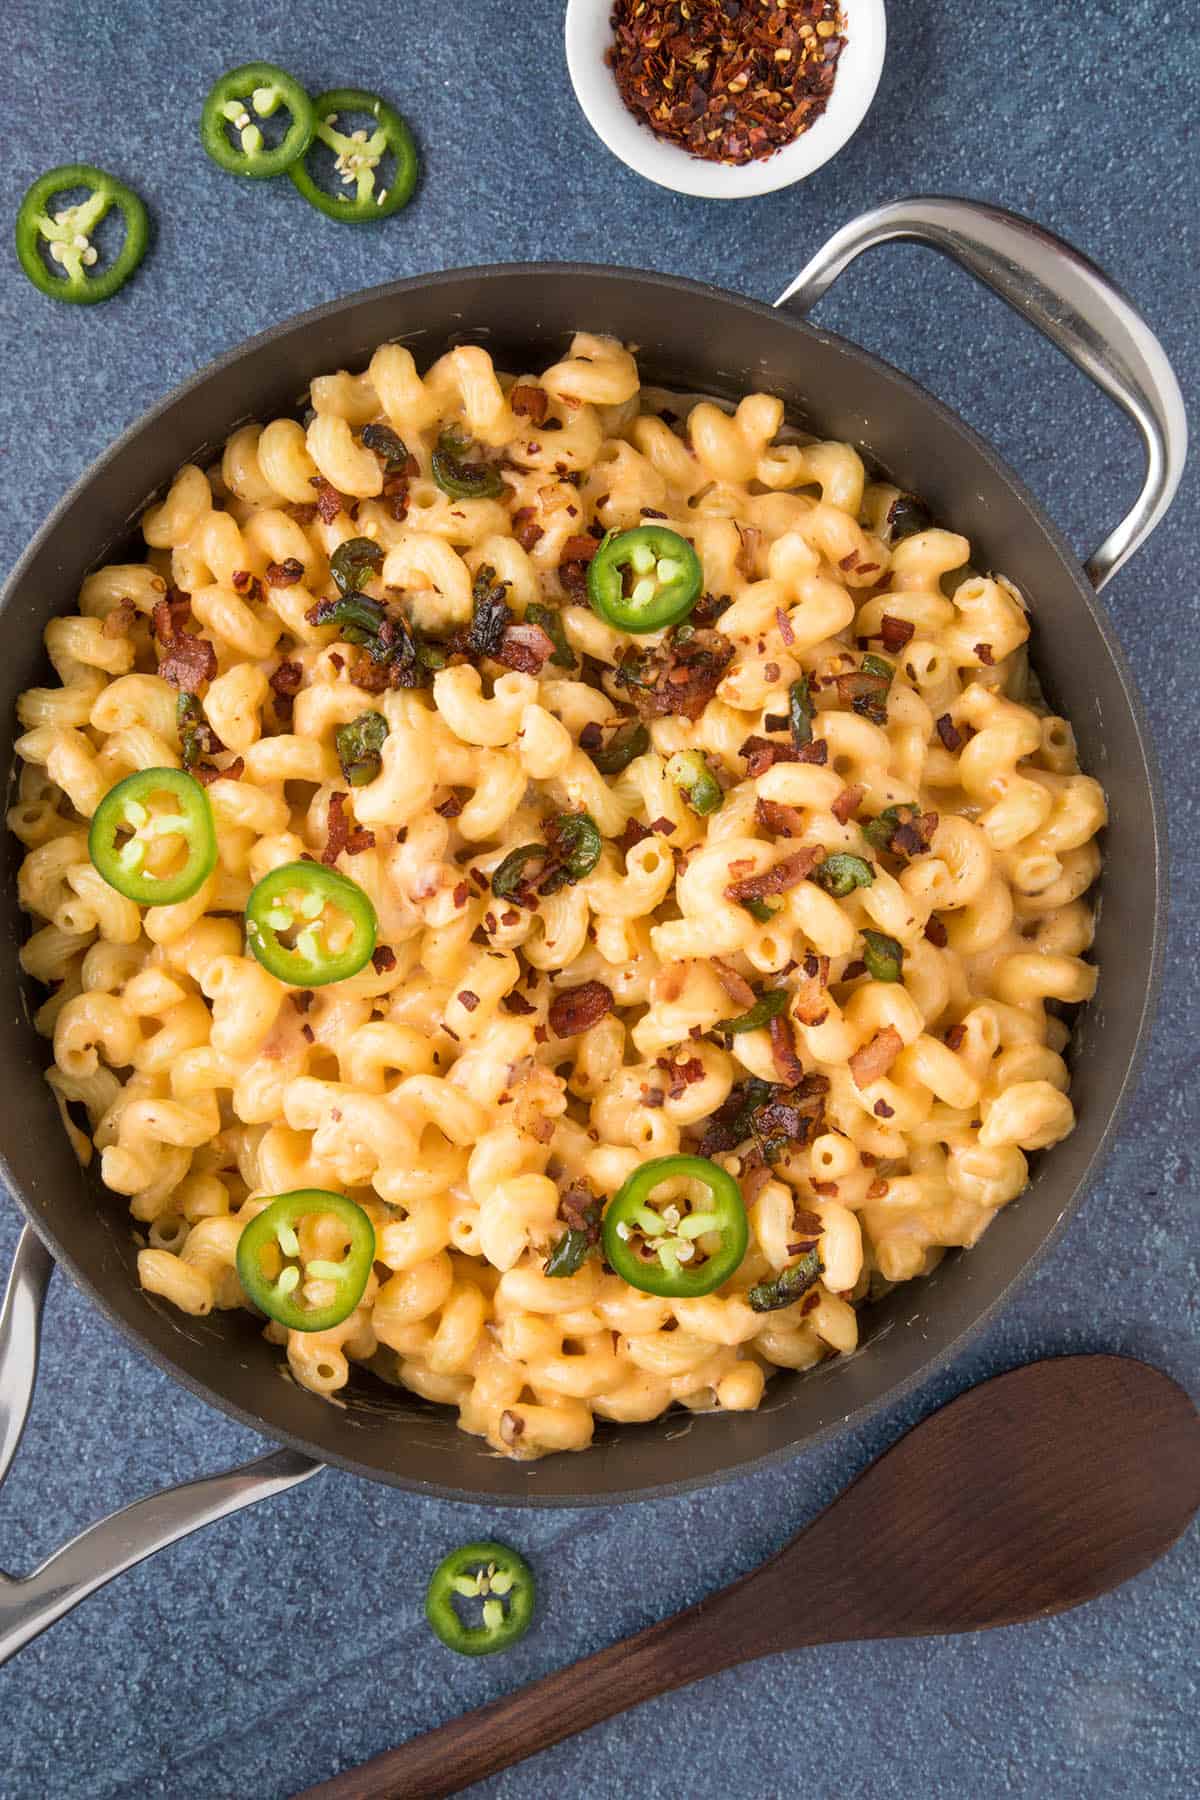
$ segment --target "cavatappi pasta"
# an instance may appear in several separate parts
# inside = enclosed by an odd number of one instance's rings
[[[364,372],[315,380],[309,417],[241,426],[213,468],[185,467],[143,521],[145,560],[97,569],[45,638],[58,683],[22,695],[19,794],[8,823],[26,847],[19,898],[34,920],[22,967],[50,989],[36,1024],[54,1043],[49,1078],[77,1153],[130,1203],[144,1288],[193,1314],[248,1305],[235,1265],[239,1235],[273,1195],[311,1186],[354,1198],[375,1225],[375,1264],[356,1310],[326,1333],[267,1328],[301,1385],[334,1395],[357,1363],[459,1413],[462,1426],[512,1457],[585,1448],[596,1420],[647,1421],[669,1407],[754,1409],[770,1374],[855,1348],[860,1300],[930,1270],[949,1246],[969,1246],[1027,1183],[1027,1156],[1072,1130],[1062,1007],[1093,994],[1090,907],[1105,797],[1078,768],[1070,726],[1041,706],[1026,663],[1027,610],[1010,582],[972,570],[970,545],[889,486],[869,482],[853,448],[787,432],[780,400],[754,393],[733,409],[641,388],[634,358],[616,341],[580,332],[561,361],[514,384],[479,347],[454,348],[422,376],[404,347],[383,345]],[[627,1285],[592,1248],[575,1274],[546,1274],[569,1194],[607,1202],[646,1159],[699,1149],[740,1180],[751,1232],[743,1264],[716,1293],[674,1300]],[[139,907],[105,882],[88,856],[88,820],[118,779],[187,761],[208,786],[219,859],[198,892],[178,905]],[[243,915],[253,883],[304,857],[334,862],[374,903],[380,947],[358,975],[312,991],[288,987],[247,952]],[[649,521],[687,537],[703,565],[703,599],[684,625],[634,638],[588,607],[585,568],[599,537]],[[337,546],[356,538],[379,550],[359,587],[425,648],[398,676],[319,617]],[[566,812],[586,812],[603,840],[598,862],[578,879],[492,892],[499,866]],[[370,780],[349,781],[336,733],[371,712],[387,725]],[[454,496],[433,478],[433,453],[448,427],[487,490]],[[816,1251],[823,1274],[793,1302],[758,1311],[747,1296]],[[678,751],[700,752],[720,804],[701,815],[672,771]],[[618,721],[642,718],[647,748],[610,774],[596,767]],[[506,608],[488,654],[471,637],[481,591]],[[769,1025],[721,1030],[779,988]],[[820,879],[852,858],[866,883]],[[199,695],[182,724],[179,689]]]

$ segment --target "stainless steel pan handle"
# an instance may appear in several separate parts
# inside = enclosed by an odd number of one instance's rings
[[[1084,565],[1091,582],[1099,590],[1149,536],[1170,504],[1181,478],[1187,451],[1187,425],[1181,390],[1165,352],[1145,319],[1101,269],[1067,243],[1031,221],[1000,208],[954,198],[914,197],[876,208],[837,231],[774,303],[805,315],[843,271],[864,251],[894,240],[915,241],[942,252],[977,277],[1031,323],[1125,410],[1137,427],[1145,446],[1147,466],[1143,487],[1130,511]]]
[[[110,1580],[193,1531],[298,1484],[320,1471],[323,1465],[291,1450],[280,1449],[232,1469],[148,1496],[101,1519],[59,1549],[23,1580],[0,1572],[0,1666],[41,1632]],[[39,1348],[41,1312],[55,1263],[31,1228],[26,1225],[19,1240],[0,1316],[0,1484],[12,1466],[33,1397]]]

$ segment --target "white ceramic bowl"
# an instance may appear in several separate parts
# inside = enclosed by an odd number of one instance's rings
[[[837,153],[856,131],[871,103],[882,71],[886,40],[884,0],[841,0],[848,41],[838,63],[837,73],[827,108],[814,125],[793,142],[767,158],[736,166],[706,161],[657,136],[626,108],[604,54],[612,42],[612,0],[568,0],[565,22],[565,45],[569,71],[579,104],[595,132],[615,155],[647,179],[678,192],[712,199],[734,199],[762,195],[806,178]]]

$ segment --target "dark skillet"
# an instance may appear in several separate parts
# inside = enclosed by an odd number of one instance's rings
[[[1165,913],[1162,792],[1133,679],[1095,591],[1156,524],[1178,484],[1186,437],[1180,392],[1161,349],[1140,317],[1092,264],[1032,224],[996,210],[951,200],[914,200],[878,210],[839,232],[774,308],[664,275],[577,265],[484,267],[407,280],[338,301],[279,326],[217,361],[126,433],[67,496],[30,547],[0,601],[7,651],[0,673],[1,748],[11,766],[16,694],[45,675],[40,636],[49,616],[71,610],[82,577],[97,564],[127,554],[137,517],[182,461],[213,453],[239,421],[296,411],[312,376],[341,367],[362,368],[379,341],[401,338],[424,365],[455,341],[482,342],[502,369],[535,369],[556,358],[574,328],[611,332],[637,346],[645,380],[735,398],[755,388],[783,396],[793,423],[857,444],[872,464],[927,500],[936,517],[969,536],[981,566],[1005,571],[1033,604],[1035,660],[1053,707],[1074,723],[1083,767],[1104,783],[1111,807],[1095,954],[1103,972],[1097,1001],[1080,1016],[1071,1052],[1078,1129],[1059,1147],[1033,1159],[1033,1182],[969,1253],[949,1256],[931,1279],[902,1287],[865,1315],[862,1350],[803,1377],[779,1376],[759,1412],[708,1418],[674,1414],[638,1427],[601,1426],[590,1452],[527,1464],[509,1462],[458,1430],[452,1414],[362,1378],[333,1406],[295,1386],[245,1313],[190,1319],[139,1291],[127,1204],[77,1168],[41,1073],[45,1049],[33,1035],[15,953],[25,928],[15,897],[19,844],[6,838],[8,953],[0,962],[6,1081],[0,1092],[2,1171],[41,1241],[130,1340],[206,1400],[305,1456],[275,1455],[263,1471],[215,1491],[202,1483],[138,1526],[149,1540],[119,1553],[119,1567],[211,1517],[312,1472],[308,1456],[416,1492],[502,1504],[587,1505],[685,1491],[781,1458],[902,1393],[983,1322],[1058,1233],[1104,1153],[1137,1064],[1154,1003]],[[917,238],[956,257],[1044,331],[1134,416],[1147,448],[1149,469],[1138,504],[1084,570],[1024,487],[976,434],[913,382],[852,344],[806,325],[801,315],[860,250],[896,237]],[[67,1596],[0,1591],[0,1658],[6,1605],[23,1640],[115,1570],[96,1540],[44,1588]],[[27,1360],[48,1261],[30,1239],[24,1246],[9,1333]],[[0,1472],[18,1436],[27,1383],[11,1365],[0,1408]]]

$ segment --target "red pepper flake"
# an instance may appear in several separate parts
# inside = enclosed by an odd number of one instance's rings
[[[269,679],[269,685],[276,694],[291,697],[299,691],[303,680],[303,665],[298,661],[285,661],[280,663]]]
[[[304,573],[304,566],[297,558],[288,558],[281,562],[272,561],[266,566],[266,580],[268,585],[274,587],[285,587],[295,585],[302,580]]]
[[[788,614],[780,607],[776,611],[775,616],[781,639],[785,645],[790,646],[795,643],[795,634],[790,622]]]
[[[681,1098],[689,1085],[702,1081],[705,1077],[705,1068],[703,1062],[697,1057],[692,1057],[682,1062],[676,1062],[668,1057],[659,1056],[656,1060],[656,1066],[663,1070],[667,1077],[669,1097],[674,1100]]]
[[[615,0],[610,22],[615,37],[605,56],[627,109],[654,132],[704,160],[740,165],[769,156],[810,128],[826,109],[847,34],[836,0],[727,0],[720,5],[698,0]]]
[[[358,507],[356,501],[338,491],[324,477],[316,476],[309,479],[310,483],[317,492],[316,513],[324,523],[330,524],[344,509],[351,519],[356,518]]]
[[[974,646],[974,650],[982,664],[989,667],[994,666],[995,660],[992,648],[989,644],[980,642]]]
[[[894,1116],[895,1109],[890,1106],[884,1099],[881,1098],[875,1102],[873,1110],[875,1115],[881,1118],[887,1119]]]
[[[376,946],[372,954],[371,960],[376,972],[382,974],[392,971],[396,966],[396,957],[394,951],[386,945]]]
[[[301,1034],[309,1044],[315,1042],[315,1034],[310,1024],[304,1023],[301,1028]]]
[[[536,521],[536,509],[530,505],[519,509],[512,514],[513,534],[520,546],[527,552],[531,551],[545,534],[543,529]]]
[[[955,726],[949,713],[940,716],[936,722],[936,729],[940,740],[945,749],[952,754],[960,750],[963,740],[961,734]]]
[[[924,930],[924,937],[938,948],[946,948],[948,941],[948,934],[947,929],[943,922],[934,915],[928,920]]]
[[[631,818],[626,822],[621,838],[617,842],[623,854],[627,855],[632,848],[652,835],[652,831],[635,819]]]
[[[865,1197],[870,1200],[883,1199],[887,1194],[889,1185],[886,1179],[877,1177],[872,1180],[866,1191]]]
[[[470,894],[470,890],[467,882],[459,882],[454,889],[452,897],[456,907],[460,908],[467,904]]]
[[[673,835],[677,828],[674,822],[665,817],[660,817],[650,822],[649,833],[667,836]]]
[[[527,1000],[519,993],[514,991],[504,996],[501,1003],[505,1011],[514,1016],[529,1016],[536,1013],[536,1007]]]
[[[468,1013],[473,1013],[479,1005],[479,996],[469,990],[463,990],[458,993],[457,999]]]
[[[964,1023],[960,1022],[949,1028],[945,1034],[945,1042],[952,1051],[957,1052],[965,1041],[967,1034],[967,1029]]]
[[[313,990],[300,990],[291,992],[290,999],[293,1006],[299,1013],[304,1014],[310,1009],[315,997]]]
[[[915,627],[913,622],[890,615],[883,615],[880,622],[880,636],[884,649],[892,654],[896,654],[905,647],[915,634]]]
[[[433,809],[446,820],[453,820],[463,812],[465,801],[456,791]]]
[[[823,1197],[836,1197],[838,1193],[838,1183],[831,1181],[819,1181],[814,1179],[810,1182],[815,1193]]]
[[[509,405],[514,414],[529,418],[535,426],[541,426],[546,420],[548,409],[549,397],[542,387],[532,384],[517,384],[511,391],[509,397]]]

